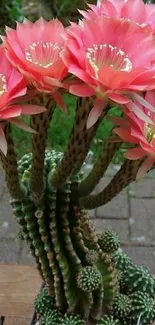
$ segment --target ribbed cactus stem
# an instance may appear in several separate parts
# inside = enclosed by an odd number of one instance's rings
[[[68,254],[68,257],[73,268],[77,273],[81,267],[81,262],[75,250],[74,249],[70,234],[70,229],[68,217],[68,213],[70,209],[70,195],[71,191],[70,189],[70,185],[69,183],[64,186],[64,187],[59,198],[61,202],[60,211],[60,215],[61,223],[63,238],[64,245]]]
[[[80,201],[80,205],[87,209],[93,209],[101,206],[105,204],[111,200],[130,183],[135,180],[138,170],[142,163],[142,160],[130,161],[132,160],[126,160],[121,167],[121,168],[116,174],[106,188],[98,194],[86,196],[81,198]]]
[[[76,306],[78,297],[77,296],[75,291],[74,290],[74,278],[70,271],[68,260],[67,258],[61,242],[60,233],[58,229],[58,223],[56,212],[57,212],[56,205],[57,194],[56,190],[52,190],[49,188],[48,198],[50,211],[49,215],[50,219],[50,227],[51,239],[53,243],[56,259],[60,269],[61,273],[61,278],[62,278],[65,297],[68,307],[72,310],[74,310],[75,306]],[[62,304],[59,298],[57,300],[59,305],[59,300],[61,305]],[[64,306],[60,306],[59,309],[60,307],[62,308]],[[70,289],[73,288],[73,290]],[[55,200],[55,205],[54,203]]]
[[[79,170],[83,163],[88,152],[91,143],[96,133],[99,122],[98,122],[93,126],[89,129],[87,129],[87,122],[89,114],[92,108],[92,104],[93,102],[91,98],[79,98],[77,102],[77,108],[75,121],[69,141],[68,146],[63,158],[58,166],[49,176],[49,183],[56,188],[60,188],[66,181],[71,174],[73,174]]]
[[[115,143],[105,142],[104,146],[99,158],[98,159],[94,165],[91,171],[87,177],[80,183],[77,190],[80,197],[88,195],[92,192],[102,177],[103,177],[106,170],[116,151],[118,150],[122,143]]]
[[[94,227],[90,224],[88,213],[86,210],[82,209],[80,215],[80,221],[82,232],[84,237],[87,241],[91,242],[91,243],[94,247],[99,252],[101,251],[98,242],[98,237],[95,231],[96,230],[92,228]]]
[[[29,232],[27,228],[27,223],[25,219],[25,215],[22,209],[22,205],[21,201],[13,199],[11,202],[12,208],[13,206],[13,211],[16,216],[18,222],[21,228],[22,234],[24,239],[27,243],[29,245],[30,251],[36,262],[37,268],[40,274],[43,279],[44,280],[45,280],[41,267],[41,263],[40,263],[38,255],[35,252],[35,247],[33,243],[33,241],[29,234]]]
[[[6,183],[10,194],[12,198],[16,199],[20,199],[24,198],[25,192],[24,187],[21,186],[19,179],[18,172],[18,168],[16,154],[14,149],[14,145],[12,137],[11,129],[11,125],[9,123],[5,123],[4,127],[4,131],[7,143],[7,153],[6,157],[0,150],[0,156],[5,174]]]
[[[42,240],[41,239],[38,227],[37,221],[34,214],[35,214],[35,210],[33,204],[33,203],[28,200],[25,200],[23,203],[23,211],[25,214],[25,219],[27,223],[27,230],[29,231],[29,235],[32,240],[33,245],[35,248],[35,254],[39,259],[40,265],[41,263],[41,269],[51,295],[53,294],[53,279],[51,275],[51,270],[49,264],[49,263],[46,252],[44,248],[44,244]]]
[[[99,288],[95,291],[93,293],[93,303],[90,314],[92,319],[96,319],[95,320],[100,318],[102,314],[103,304],[104,291],[103,282],[101,282],[101,284]]]
[[[41,104],[47,108],[47,111],[40,114],[39,114],[32,116],[31,122],[31,126],[36,132],[37,130],[37,134],[33,134],[32,139],[32,164],[30,182],[30,186],[31,196],[34,201],[39,201],[43,195],[45,183],[44,185],[44,165],[45,151],[49,125],[56,105],[54,101],[47,95],[43,94],[40,99],[39,104]],[[39,100],[38,98],[35,100]]]

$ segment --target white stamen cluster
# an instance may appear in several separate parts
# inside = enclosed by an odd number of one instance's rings
[[[5,93],[7,91],[7,87],[6,78],[1,72],[0,75],[0,96],[4,94],[2,93]]]
[[[35,42],[30,45],[28,49],[25,49],[25,56],[28,61],[33,63],[34,64],[44,68],[48,68],[53,65],[53,64],[58,57],[60,57],[61,51],[62,53],[63,48],[58,45],[57,43],[45,42],[41,41]],[[37,52],[41,51],[42,49],[42,56],[37,53]]]
[[[100,45],[93,44],[93,47],[87,49],[86,57],[93,68],[97,77],[98,76],[98,72],[103,65],[109,66],[119,71],[124,71],[128,72],[132,70],[132,63],[129,58],[128,55],[126,55],[124,51],[110,44],[98,44]]]

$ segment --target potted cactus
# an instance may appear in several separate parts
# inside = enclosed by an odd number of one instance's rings
[[[155,96],[154,59],[155,55],[154,32],[155,11],[153,5],[144,5],[142,0],[114,1],[100,1],[84,13],[79,23],[73,23],[65,29],[58,19],[47,22],[41,18],[33,24],[27,20],[17,24],[16,30],[6,28],[6,36],[2,38],[0,70],[0,106],[1,112],[0,135],[0,154],[6,178],[6,183],[11,196],[13,211],[20,226],[22,239],[26,241],[35,260],[38,271],[43,280],[44,284],[34,303],[36,315],[33,320],[33,324],[54,325],[151,325],[155,320],[155,281],[146,269],[135,265],[127,255],[121,250],[119,238],[113,231],[106,230],[98,234],[88,220],[88,211],[106,204],[131,182],[139,179],[154,166],[155,160]],[[66,150],[62,153],[47,150],[46,145],[49,125],[52,124],[52,116],[57,104],[64,112],[68,110],[62,93],[73,94],[77,97],[75,119]],[[114,126],[90,172],[87,176],[82,172],[82,167],[98,128],[108,115]],[[114,155],[123,143],[129,143],[124,162],[109,184],[98,194],[91,194],[104,174]],[[32,133],[32,152],[26,154],[18,161],[16,155],[12,129],[12,124]],[[111,108],[116,104],[120,106],[121,116],[110,116]],[[29,126],[23,121],[22,115],[32,115]]]

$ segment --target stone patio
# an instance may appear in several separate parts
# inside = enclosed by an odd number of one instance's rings
[[[100,208],[90,211],[90,218],[91,220],[99,231],[109,228],[115,230],[120,235],[122,247],[132,258],[136,264],[146,266],[151,272],[155,274],[155,171],[148,174],[143,180],[138,183],[134,183],[124,190],[115,198],[111,202]],[[9,203],[9,196],[4,181],[4,176],[3,172],[0,172],[0,249],[0,262],[9,263],[33,264],[33,260],[26,246],[18,238],[18,233],[19,229]],[[100,182],[95,191],[96,192],[100,191],[110,180],[113,174],[116,172],[115,167],[112,166],[107,172],[105,177]]]

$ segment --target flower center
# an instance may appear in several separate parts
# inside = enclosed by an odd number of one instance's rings
[[[86,56],[90,64],[93,68],[95,71],[97,77],[98,73],[98,72],[102,66],[109,66],[116,70],[130,72],[132,69],[132,63],[128,57],[125,52],[120,49],[109,44],[104,44],[96,45],[94,44],[92,48],[88,48],[87,51]]]
[[[155,125],[148,123],[146,123],[145,126],[145,136],[149,144],[150,143],[155,139]]]
[[[2,94],[5,93],[7,91],[7,87],[6,78],[1,72],[0,75],[0,96],[4,95]]]
[[[40,41],[39,41],[30,45],[29,48],[25,49],[25,53],[26,59],[34,64],[44,68],[48,68],[53,65],[56,60],[60,57],[60,53],[62,52],[62,48],[56,43],[47,42],[45,43],[44,44],[42,40]]]

